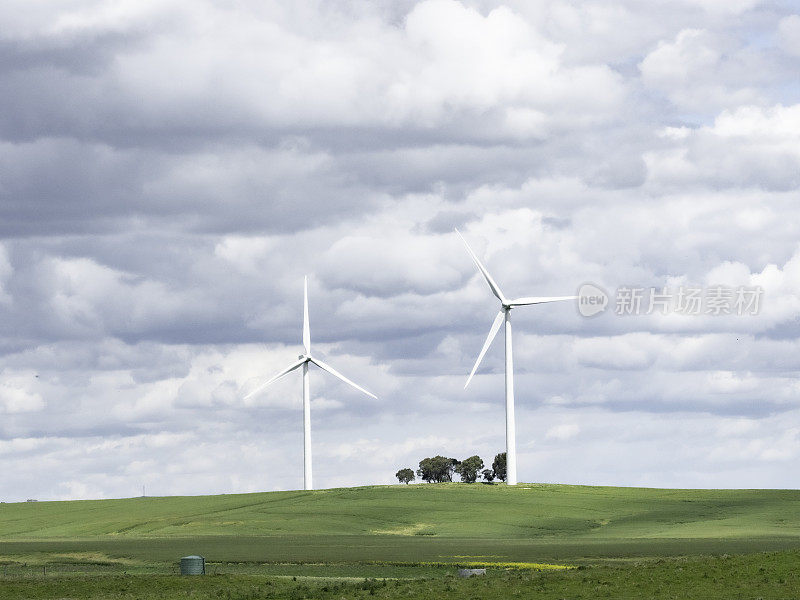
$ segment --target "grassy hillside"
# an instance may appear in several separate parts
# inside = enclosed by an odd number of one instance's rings
[[[462,560],[466,557],[493,557],[498,560],[538,560],[599,556],[645,556],[754,551],[800,548],[800,490],[676,490],[523,484],[516,487],[497,485],[434,484],[192,497],[138,498],[118,500],[0,504],[0,555],[36,553],[44,549],[66,553],[97,551],[108,555],[145,556],[167,560],[191,551],[226,560],[364,561],[369,560]]]
[[[391,486],[192,497],[137,498],[116,500],[0,504],[0,539],[82,538],[103,536],[154,537],[233,535],[380,535],[527,539],[549,537],[583,537],[609,539],[652,538],[729,538],[763,536],[800,536],[800,490],[678,490],[523,484],[516,487],[493,485],[436,484],[432,485]]]

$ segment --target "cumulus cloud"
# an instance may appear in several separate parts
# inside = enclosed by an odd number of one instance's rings
[[[28,391],[22,387],[18,387],[12,383],[4,383],[0,388],[0,406],[2,406],[4,412],[9,414],[18,413],[35,412],[41,410],[44,406],[44,402],[41,396],[37,393]]]
[[[723,111],[716,116],[712,125],[695,128],[661,130],[663,138],[671,142],[664,148],[646,154],[645,159],[648,165],[649,175],[655,182],[702,182],[720,187],[753,187],[784,191],[796,189],[799,184],[798,173],[800,162],[798,148],[800,104],[788,106],[776,105],[765,109],[749,105]]]
[[[37,46],[58,45],[71,47],[109,35],[139,36],[143,30],[167,28],[171,34],[117,46],[113,62],[93,76],[72,73],[60,65],[15,74],[16,97],[44,87],[46,79],[59,78],[71,102],[57,103],[45,98],[36,105],[18,104],[28,119],[4,122],[4,129],[23,137],[38,136],[43,129],[79,128],[107,136],[103,119],[115,119],[120,133],[146,127],[204,131],[210,118],[220,126],[243,133],[249,125],[263,130],[344,125],[458,129],[465,137],[536,136],[551,124],[607,118],[624,97],[621,79],[605,65],[564,66],[559,59],[561,46],[546,39],[514,11],[502,5],[483,14],[454,0],[427,0],[412,7],[399,27],[382,22],[369,10],[364,17],[332,7],[312,11],[309,6],[282,8],[272,5],[235,11],[209,3],[189,7],[178,1],[147,9],[129,7],[105,18],[88,18],[93,10],[31,15],[25,42],[15,40],[23,57],[36,52]],[[459,127],[465,115],[477,112],[488,117],[490,127],[469,131]]]
[[[390,237],[376,235],[375,237],[347,236],[338,240],[329,248],[321,259],[325,269],[324,283],[331,287],[344,287],[357,290],[368,295],[394,294],[398,290],[424,295],[458,286],[465,278],[466,269],[464,263],[453,250],[458,242],[451,236],[440,239],[429,236],[416,236]],[[434,263],[429,259],[434,256],[444,256],[446,261]],[[348,269],[342,269],[339,265],[354,265]]]
[[[746,47],[736,47],[733,41],[704,29],[684,29],[677,34],[674,40],[661,42],[639,64],[643,82],[648,87],[665,94],[672,103],[682,110],[698,111],[765,101],[757,83],[768,75],[772,67],[762,56]]]

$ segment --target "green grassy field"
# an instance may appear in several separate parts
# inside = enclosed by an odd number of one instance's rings
[[[520,576],[526,589],[541,580],[559,597],[603,597],[603,593],[578,595],[587,577],[606,577],[610,583],[597,589],[623,595],[647,583],[652,597],[668,596],[683,579],[697,579],[693,585],[720,589],[736,580],[739,591],[755,585],[752,597],[800,598],[795,572],[800,563],[800,490],[675,490],[524,484],[514,487],[495,485],[436,484],[192,497],[138,498],[120,500],[0,504],[0,597],[116,597],[105,588],[121,577],[128,591],[118,597],[146,597],[153,582],[174,573],[179,556],[202,553],[210,562],[207,583],[177,577],[188,595],[198,584],[208,591],[218,585],[243,597],[291,597],[298,590],[313,590],[311,597],[327,597],[323,587],[353,594],[393,594],[402,588],[406,597],[424,597],[431,585],[450,594],[429,597],[459,597],[463,586],[486,586],[484,595],[463,597],[505,597]],[[486,564],[491,572],[481,584],[452,579],[457,564]],[[421,578],[429,584],[412,590],[392,585],[360,589],[365,578],[405,580],[413,589]],[[581,567],[562,571],[535,571],[533,562]],[[60,586],[88,586],[83,594],[57,593]],[[716,577],[716,587],[703,580]],[[261,584],[274,587],[253,592]]]
[[[578,570],[558,571],[495,570],[480,578],[460,579],[448,572],[426,573],[423,577],[384,579],[359,579],[340,577],[290,577],[247,575],[216,575],[194,578],[159,575],[121,575],[10,579],[0,580],[0,597],[15,600],[31,599],[61,600],[75,598],[140,600],[186,598],[197,600],[225,599],[238,600],[269,598],[338,600],[351,598],[414,599],[543,599],[547,600],[612,598],[721,600],[742,599],[790,599],[799,597],[800,583],[797,567],[800,553],[785,553],[679,559],[663,559],[625,564],[602,564]]]

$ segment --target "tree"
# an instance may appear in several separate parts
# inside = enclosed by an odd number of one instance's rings
[[[484,466],[482,459],[476,455],[463,460],[455,467],[455,471],[460,475],[462,481],[466,483],[473,483],[477,480],[478,473]]]
[[[506,468],[506,454],[507,453],[503,452],[496,455],[493,462],[492,466],[495,478],[505,482],[507,477]]]
[[[494,479],[495,478],[494,473],[492,469],[484,469],[482,472],[483,478],[485,482],[491,483]]]
[[[429,483],[434,482],[439,482],[452,481],[452,476],[455,467],[458,463],[457,459],[447,458],[443,456],[437,455],[438,456],[425,458],[420,461],[417,473],[423,480]]]
[[[404,468],[399,470],[396,474],[396,476],[400,483],[408,484],[412,481],[414,481],[415,477],[414,471],[410,468]]]
[[[434,467],[432,463],[433,458],[423,458],[419,463],[419,467],[416,473],[420,478],[428,483],[430,483],[436,480],[434,473]]]

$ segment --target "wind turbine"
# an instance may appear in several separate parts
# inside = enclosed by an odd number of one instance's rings
[[[500,328],[502,322],[505,321],[505,389],[506,411],[506,437],[507,481],[508,485],[517,485],[515,427],[513,368],[512,331],[510,316],[513,307],[575,299],[576,296],[542,297],[524,297],[511,300],[506,298],[488,271],[480,261],[460,232],[456,229],[478,269],[487,282],[492,292],[500,301],[501,307],[499,312],[495,318],[485,342],[466,382],[464,389],[468,386],[484,356]]]
[[[305,353],[300,355],[296,361],[274,376],[268,381],[246,395],[245,399],[250,398],[285,375],[303,366],[303,401],[304,423],[304,490],[313,490],[312,473],[311,433],[310,405],[309,364],[310,362],[370,397],[377,399],[375,395],[362,388],[319,359],[311,355],[311,345],[308,306],[308,294],[307,277],[304,277],[304,303],[303,344]]]

